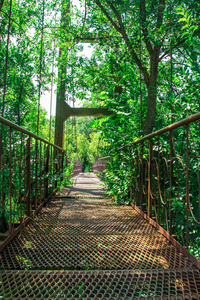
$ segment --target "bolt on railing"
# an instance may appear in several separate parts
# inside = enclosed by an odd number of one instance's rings
[[[6,231],[8,228],[10,234],[16,233],[16,227],[26,223],[28,219],[31,219],[34,214],[40,209],[47,199],[53,192],[56,189],[58,182],[62,180],[62,173],[65,162],[64,158],[66,154],[63,149],[32,133],[25,129],[1,117],[0,118],[1,127],[0,142],[0,169],[1,167],[0,182],[1,189],[0,196],[0,232]]]

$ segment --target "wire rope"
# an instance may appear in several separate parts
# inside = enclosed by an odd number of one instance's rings
[[[38,110],[37,127],[37,135],[39,135],[39,125],[40,111],[40,107],[41,91],[41,87],[42,71],[42,64],[43,48],[44,26],[44,0],[43,0],[42,7],[42,24],[41,33],[40,50],[40,63],[39,76],[39,80],[38,97]]]
[[[172,98],[173,90],[173,58],[172,43],[172,32],[170,35],[170,88],[171,96]],[[171,31],[171,26],[172,10],[172,4],[170,0],[170,29]],[[173,117],[173,102],[171,105],[171,123],[173,123],[174,122]]]
[[[10,0],[10,4],[9,17],[8,29],[7,38],[6,55],[5,64],[4,81],[3,95],[2,112],[2,117],[4,116],[5,108],[5,102],[6,88],[7,76],[8,60],[8,53],[9,49],[10,35],[11,22],[12,8],[12,0]]]
[[[6,53],[5,66],[4,79],[3,94],[2,111],[2,117],[4,117],[5,107],[5,102],[6,88],[7,76],[8,58],[9,45],[10,37],[11,20],[12,10],[12,0],[10,0],[9,20],[8,27],[7,40]],[[3,153],[3,146],[2,142],[3,130],[3,124],[1,124],[0,139],[0,169],[1,167],[1,157]]]
[[[51,83],[51,88],[50,103],[50,122],[49,127],[50,125],[49,134],[49,143],[51,139],[51,135],[52,119],[52,108],[53,92],[53,80],[54,70],[55,54],[55,41],[54,39],[53,48],[53,57],[52,68]]]
[[[141,68],[140,71],[140,129],[142,134],[142,126],[143,128],[142,119],[142,88],[141,83],[142,79]],[[141,36],[141,13],[140,16],[140,61],[142,61],[141,58],[142,47]]]

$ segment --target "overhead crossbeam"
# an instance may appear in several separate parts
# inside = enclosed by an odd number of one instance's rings
[[[61,147],[63,146],[64,125],[64,123],[69,117],[74,116],[85,116],[100,117],[107,116],[112,114],[113,113],[106,108],[73,108],[68,105],[65,101],[61,100],[58,100],[56,106],[56,113],[55,132],[55,144]]]

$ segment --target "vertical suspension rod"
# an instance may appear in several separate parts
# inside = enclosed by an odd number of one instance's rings
[[[140,71],[140,129],[142,134],[142,126],[143,128],[142,119],[142,88],[141,83],[142,77],[141,79],[142,74],[141,73],[141,68]],[[141,18],[140,20],[140,62],[141,60],[141,53],[142,49],[141,34]],[[141,17],[141,15],[139,16]]]
[[[8,27],[7,40],[6,54],[5,63],[4,81],[3,94],[2,112],[1,116],[4,117],[5,107],[5,101],[6,89],[7,75],[8,57],[9,44],[10,36],[11,19],[12,9],[12,0],[10,0],[10,4],[9,19]],[[1,124],[0,137],[0,169],[1,167],[1,158],[3,151],[2,139],[3,133],[3,124]]]
[[[51,134],[52,118],[52,107],[53,91],[53,79],[54,69],[55,53],[55,42],[54,40],[53,51],[53,56],[52,69],[51,84],[51,90],[50,105],[50,122],[49,137],[49,143],[51,139]]]
[[[38,111],[37,128],[37,136],[39,133],[39,124],[40,110],[40,106],[41,90],[41,86],[42,70],[42,58],[43,46],[43,42],[44,20],[44,0],[43,0],[42,17],[42,22],[41,37],[40,46],[41,44],[40,49],[40,63],[39,78],[39,82],[38,99]]]
[[[8,57],[9,44],[10,36],[11,19],[12,9],[12,0],[10,0],[10,4],[9,19],[8,30],[7,39],[6,56],[5,65],[4,82],[3,98],[2,113],[2,117],[4,116],[5,106],[5,99],[6,89],[7,73]]]

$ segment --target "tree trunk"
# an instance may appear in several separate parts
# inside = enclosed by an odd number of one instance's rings
[[[146,135],[152,132],[155,124],[156,114],[157,91],[157,82],[158,70],[159,50],[157,49],[155,50],[154,50],[151,56],[149,82],[146,82],[147,91],[148,95],[147,106],[147,110],[144,127],[143,134]]]

